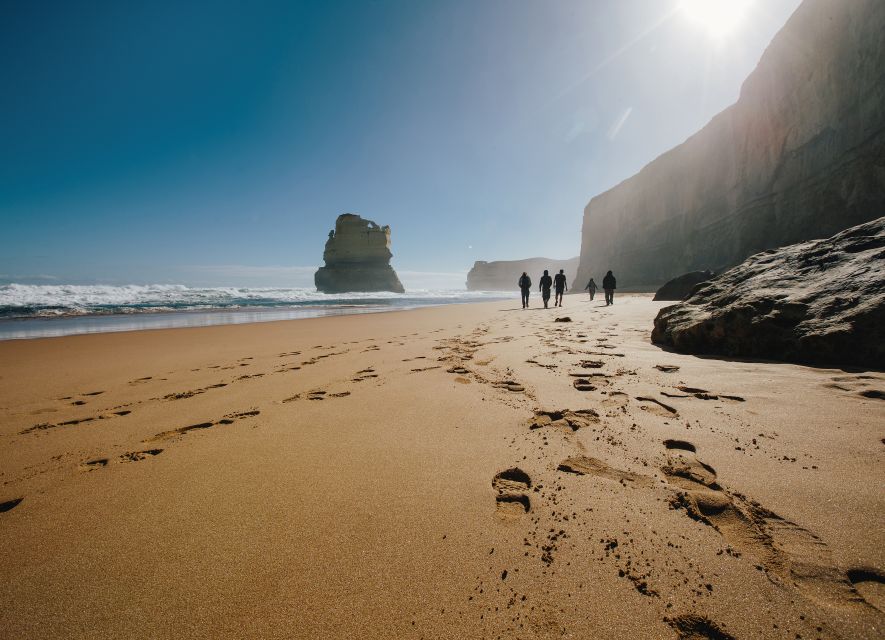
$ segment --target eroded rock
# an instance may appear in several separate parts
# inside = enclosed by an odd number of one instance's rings
[[[698,284],[710,280],[714,275],[710,270],[704,271],[694,271],[675,278],[669,281],[660,288],[656,293],[653,300],[658,301],[679,301],[685,299]]]
[[[403,293],[404,289],[396,273],[390,265],[392,254],[390,250],[390,226],[379,227],[374,221],[364,219],[357,215],[346,213],[337,218],[334,230],[330,232],[323,256],[326,264],[315,273],[315,283],[318,290],[325,293],[387,291]]]
[[[871,222],[848,229],[828,239],[806,242],[754,255],[736,267],[699,286],[687,300],[662,309],[655,320],[652,341],[685,353],[705,353],[821,364],[849,364],[885,368],[885,216]]]

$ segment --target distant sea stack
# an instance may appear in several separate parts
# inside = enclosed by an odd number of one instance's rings
[[[613,270],[620,286],[652,290],[672,278],[691,271],[711,269],[717,273],[758,252],[806,240],[822,238],[881,216],[885,208],[885,4],[881,0],[805,0],[770,44],[756,68],[744,82],[737,102],[713,118],[702,130],[614,188],[593,198],[585,208],[579,281]]]
[[[318,290],[324,293],[364,292],[385,291],[403,293],[404,289],[396,273],[390,265],[392,254],[390,250],[390,226],[379,227],[374,221],[366,220],[355,214],[345,213],[337,218],[334,230],[330,232],[323,255],[325,266],[319,268],[315,275],[315,283]]]
[[[578,265],[578,257],[567,260],[552,260],[544,258],[533,258],[521,260],[505,261],[476,261],[473,267],[468,273],[466,286],[468,290],[481,290],[490,291],[513,290],[518,288],[517,282],[523,271],[527,272],[535,284],[545,269],[550,270],[551,274],[558,273],[559,269],[564,269],[569,288],[573,288],[573,281]],[[584,282],[581,287],[587,284]]]

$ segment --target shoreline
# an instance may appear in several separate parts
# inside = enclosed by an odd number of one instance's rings
[[[260,306],[229,308],[162,310],[145,309],[134,312],[94,313],[72,314],[48,316],[27,316],[0,318],[0,342],[8,340],[24,340],[73,335],[94,334],[180,328],[194,328],[235,324],[246,324],[329,317],[343,315],[354,315],[402,311],[441,306],[501,301],[509,298],[503,295],[499,296],[491,295],[485,300],[453,299],[440,302],[408,303],[398,305],[367,301],[365,305],[355,303],[303,305],[295,307],[277,306]],[[418,296],[406,300],[428,300]],[[498,292],[482,292],[493,294]]]
[[[317,637],[678,637],[682,629],[713,629],[736,638],[873,638],[885,628],[881,574],[885,566],[883,433],[885,402],[867,393],[885,388],[885,374],[699,357],[663,351],[649,342],[652,318],[662,306],[647,295],[620,295],[612,308],[575,293],[562,308],[520,310],[518,298],[329,318],[83,335],[0,342],[0,504],[12,506],[0,512],[0,624],[12,638],[146,635],[155,638]]]

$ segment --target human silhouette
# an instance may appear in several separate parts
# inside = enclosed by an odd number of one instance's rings
[[[584,289],[589,291],[590,298],[591,302],[594,299],[597,288],[597,286],[592,277]]]
[[[519,279],[518,284],[521,291],[522,305],[524,309],[528,307],[530,290],[532,283],[530,277],[524,271]]]
[[[541,291],[545,309],[548,308],[548,305],[551,292],[551,287],[553,284],[553,279],[549,275],[548,270],[544,270],[544,274],[540,279],[540,291]]]
[[[614,291],[616,288],[616,280],[611,270],[609,270],[603,279],[602,283],[605,294],[606,305],[613,305]]]
[[[554,276],[555,302],[555,306],[562,307],[562,300],[564,292],[567,291],[566,277],[563,269],[560,269],[559,273]]]

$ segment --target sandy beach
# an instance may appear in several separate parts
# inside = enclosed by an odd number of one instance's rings
[[[600,297],[567,296],[563,309],[520,309],[518,300],[356,316],[1,342],[0,358],[0,637],[14,638],[881,638],[885,632],[885,464],[885,374],[875,372],[705,358],[666,352],[649,342],[653,317],[663,305],[643,295],[624,295],[607,308]]]

